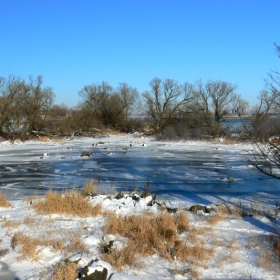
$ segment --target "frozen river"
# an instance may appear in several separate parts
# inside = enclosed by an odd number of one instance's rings
[[[264,199],[273,201],[280,197],[280,191],[279,180],[270,178],[254,170],[248,163],[248,155],[253,148],[248,145],[231,145],[211,144],[203,142],[160,142],[132,136],[115,136],[99,139],[70,140],[63,143],[41,142],[28,142],[16,145],[12,145],[6,142],[0,144],[0,178],[1,190],[9,199],[19,199],[27,195],[44,193],[51,188],[59,191],[74,187],[81,188],[86,181],[93,179],[99,186],[100,192],[106,192],[120,190],[131,191],[137,188],[140,192],[149,183],[149,191],[165,198],[172,197],[183,199],[191,199],[199,203],[209,203],[213,200],[243,198],[250,196],[255,199]],[[80,157],[83,150],[91,153],[91,157]]]

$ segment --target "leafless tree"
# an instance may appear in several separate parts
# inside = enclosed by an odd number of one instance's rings
[[[40,130],[44,129],[44,122],[48,116],[48,112],[51,108],[53,104],[55,96],[53,90],[49,87],[42,87],[43,81],[43,77],[39,76],[35,79],[30,75],[28,83],[24,83],[24,88],[20,95],[20,97],[18,101],[17,108],[20,111],[26,127],[31,131],[36,130]]]
[[[268,80],[266,82],[266,90],[261,92],[259,99],[259,104],[254,112],[253,127],[256,136],[253,140],[253,142],[255,149],[251,163],[259,170],[263,173],[275,178],[280,179],[280,106],[280,73],[276,71],[271,71],[268,76]],[[280,46],[275,44],[277,54],[280,59]]]
[[[0,132],[2,135],[4,131],[9,134],[16,132],[18,126],[20,121],[19,113],[14,106],[16,101],[17,101],[24,88],[24,81],[18,77],[12,75],[7,79],[3,78],[5,77],[0,77]]]
[[[235,100],[236,96],[235,92],[236,86],[224,81],[208,81],[204,86],[201,81],[195,82],[196,105],[199,111],[203,116],[205,123],[205,125],[209,128],[209,132],[214,136],[219,136],[223,131],[222,124],[224,116],[228,114],[231,103]]]
[[[121,108],[122,106],[124,117],[125,115],[125,120],[123,121],[127,122],[129,114],[133,111],[134,107],[139,101],[139,94],[137,89],[129,86],[129,85],[123,82],[124,83],[120,83],[119,86],[116,91],[120,98]]]
[[[150,83],[151,91],[143,94],[145,104],[145,108],[146,114],[151,118],[152,124],[154,128],[157,133],[162,133],[163,129],[175,119],[177,118],[179,113],[185,105],[193,101],[194,99],[192,86],[186,83],[183,85],[179,85],[178,82],[172,79],[166,79],[163,81],[158,78],[154,78]]]
[[[95,84],[84,86],[84,87],[79,93],[82,98],[83,98],[84,102],[84,106],[86,107],[93,113],[94,117],[98,119],[102,124],[108,124],[107,116],[110,109],[109,107],[109,103],[110,95],[113,94],[113,88],[107,82],[103,82],[99,84]]]

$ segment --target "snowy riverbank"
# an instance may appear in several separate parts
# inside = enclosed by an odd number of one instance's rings
[[[110,265],[103,262],[92,263],[97,257],[100,261],[102,256],[101,249],[105,241],[113,240],[116,247],[125,246],[127,239],[116,235],[109,235],[103,232],[107,218],[103,215],[92,217],[82,218],[70,215],[39,215],[35,210],[31,208],[30,201],[24,202],[16,196],[13,200],[10,192],[10,198],[11,208],[0,208],[0,237],[1,241],[0,250],[3,254],[0,259],[1,268],[0,273],[0,279],[31,279],[50,279],[50,271],[55,264],[68,257],[80,259],[78,264],[81,268],[89,264],[90,269],[108,267],[110,280],[123,279],[192,279],[190,263],[175,259],[167,259],[156,254],[139,259],[140,268],[125,267],[122,275],[118,274]],[[211,247],[214,251],[207,263],[196,268],[199,278],[204,279],[279,279],[277,268],[273,267],[272,259],[267,258],[267,262],[271,262],[271,270],[260,265],[261,253],[268,249],[270,236],[280,232],[280,219],[276,212],[276,205],[279,201],[280,196],[275,193],[263,192],[263,197],[259,192],[257,200],[254,194],[240,197],[211,194],[199,193],[200,200],[198,202],[194,187],[193,194],[188,197],[161,193],[157,198],[159,203],[177,209],[177,213],[183,212],[188,215],[191,228],[199,232],[199,238],[205,247]],[[158,151],[157,155],[170,159],[174,158],[175,151],[184,152],[186,148],[194,155],[197,150],[210,151],[229,151],[232,157],[227,160],[234,160],[236,154],[247,153],[253,148],[249,145],[197,142],[193,141],[183,142],[161,142],[155,141],[151,138],[143,138],[137,135],[107,137],[100,139],[78,139],[61,142],[37,142],[31,141],[13,144],[6,142],[0,143],[0,154],[2,162],[12,163],[24,165],[25,162],[50,162],[63,161],[62,157],[68,157],[73,161],[80,158],[81,150],[88,148],[99,149],[104,157],[121,156],[125,152],[129,153],[130,149],[139,153],[143,151]],[[81,255],[77,252],[67,256],[63,253],[55,250],[52,246],[42,245],[38,246],[38,257],[35,261],[21,256],[21,246],[11,247],[11,239],[18,231],[34,238],[45,232],[64,238],[65,242],[71,241],[71,236],[79,236],[79,241],[87,247],[88,252]],[[143,215],[149,213],[160,216],[165,211],[157,203],[147,207],[147,199],[134,200],[128,195],[118,199],[111,195],[111,200],[104,194],[88,199],[92,205],[101,204],[103,212],[112,211],[120,216]],[[237,206],[246,209],[245,215],[241,217],[231,214],[225,216],[215,224],[210,224],[211,216],[217,213],[217,205],[224,204]],[[196,213],[185,210],[198,203],[207,206],[216,210],[211,213],[205,213],[201,210]],[[1,180],[2,192],[14,191],[7,179],[12,179],[12,175]],[[186,239],[188,235],[188,230],[177,234],[180,240]],[[217,183],[223,184],[227,176],[219,173]],[[191,177],[203,175],[203,170],[199,173],[192,173]],[[237,169],[251,170],[250,166],[244,166]],[[173,273],[176,271],[185,272],[184,275]],[[215,166],[218,171],[221,167],[219,163]],[[176,165],[173,172],[181,167]],[[108,192],[112,193],[109,185]],[[34,194],[29,190],[28,195]],[[148,150],[152,146],[154,150]],[[87,166],[91,163],[87,161]],[[181,172],[178,177],[182,176]]]

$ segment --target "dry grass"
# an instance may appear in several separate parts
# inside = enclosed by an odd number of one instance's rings
[[[63,194],[57,193],[50,191],[45,195],[43,199],[32,204],[31,207],[37,211],[38,213],[43,215],[58,214],[72,215],[81,217],[96,216],[101,213],[101,205],[93,206],[90,201],[86,199],[80,194],[75,190],[71,191]]]
[[[25,216],[23,222],[23,224],[29,227],[29,228],[38,227],[39,224],[41,223],[41,219],[39,218],[37,218],[29,216]]]
[[[80,233],[74,232],[70,230],[66,232],[61,232],[60,230],[54,231],[49,230],[45,230],[44,232],[35,237],[32,237],[20,231],[13,234],[10,243],[11,248],[14,249],[17,247],[20,249],[18,251],[19,255],[17,259],[20,261],[27,259],[34,261],[38,261],[42,258],[41,254],[40,246],[46,246],[51,248],[55,252],[60,252],[66,257],[74,253],[79,252],[88,253],[88,250],[85,244],[81,241],[81,237]]]
[[[18,253],[18,260],[21,261],[25,259],[28,259],[32,261],[39,261],[42,257],[40,248],[46,246],[55,252],[60,252],[66,257],[74,253],[79,252],[88,253],[87,246],[81,241],[81,234],[84,234],[82,224],[72,229],[65,228],[61,225],[61,221],[56,222],[56,220],[42,215],[49,214],[61,214],[74,215],[82,217],[93,216],[100,214],[101,206],[93,206],[88,199],[87,199],[74,190],[67,193],[60,194],[49,191],[43,198],[35,200],[35,202],[30,205],[40,214],[35,217],[27,215],[20,221],[11,220],[4,218],[2,221],[2,228],[7,228],[6,236],[11,236],[10,245],[12,249],[16,249]],[[3,255],[8,250],[3,250]],[[21,230],[16,230],[19,226]]]
[[[2,194],[0,194],[0,207],[7,208],[12,206],[10,202],[7,201],[6,196],[5,196]]]
[[[19,246],[20,246],[20,250],[19,251],[20,255],[17,259],[20,261],[25,259],[29,259],[33,261],[38,261],[39,259],[39,253],[36,249],[37,245],[39,245],[39,239],[35,238],[32,238],[26,235],[21,232],[17,232],[12,236],[11,241],[11,248],[14,249]]]
[[[106,261],[114,266],[116,270],[121,271],[123,270],[124,266],[127,266],[135,268],[140,268],[139,250],[138,245],[138,244],[132,241],[129,241],[126,247],[117,250],[113,250],[109,253],[105,254],[103,254],[102,258],[105,262]]]
[[[22,201],[28,203],[32,204],[34,200],[36,200],[40,198],[40,196],[35,194],[34,195],[23,197]]]
[[[175,216],[175,223],[177,227],[177,229],[179,233],[182,232],[187,231],[189,227],[189,219],[188,215],[184,212],[183,212],[179,213],[179,214]]]
[[[19,227],[21,223],[20,221],[4,220],[4,222],[2,224],[2,228],[7,228],[14,229]]]
[[[264,268],[271,271],[274,271],[279,274],[280,272],[280,235],[270,235],[263,238],[262,242],[260,242],[261,246],[260,254],[259,259],[259,265]]]
[[[125,238],[129,238],[129,241],[122,250],[112,250],[103,254],[102,258],[112,264],[116,269],[121,270],[126,266],[139,266],[138,259],[156,254],[171,261],[175,258],[180,261],[189,263],[193,267],[191,274],[199,275],[195,267],[199,267],[207,268],[207,262],[213,255],[215,249],[210,246],[207,247],[203,241],[203,236],[199,236],[199,230],[189,226],[189,219],[186,213],[180,213],[176,215],[172,215],[165,212],[158,216],[150,214],[145,214],[141,216],[137,215],[133,215],[129,217],[116,216],[113,212],[109,216],[104,231],[108,234],[113,234],[121,236]],[[180,233],[185,233],[186,237],[181,240]]]
[[[182,269],[175,268],[174,270],[173,268],[172,274],[175,275],[185,275],[186,274],[186,270],[182,270]]]
[[[9,249],[7,248],[0,248],[0,258],[4,256],[8,253],[9,253]]]
[[[218,210],[216,213],[212,213],[210,217],[208,223],[212,226],[216,225],[217,223],[222,221],[228,218],[238,218],[238,219],[242,218],[242,214],[238,208],[234,206],[232,207],[228,205],[224,204],[222,204],[218,206]]]
[[[218,260],[217,265],[222,266],[229,263],[233,263],[238,260],[236,256],[235,251],[240,249],[240,245],[235,234],[228,242],[224,237],[219,242],[212,226],[219,220],[217,219],[203,226],[190,225],[188,216],[184,211],[174,215],[164,212],[158,216],[146,213],[141,216],[137,215],[126,217],[117,216],[113,213],[108,214],[108,219],[104,229],[105,233],[119,236],[125,240],[129,240],[124,248],[120,249],[112,249],[102,255],[103,259],[111,263],[116,269],[122,271],[126,266],[139,267],[141,258],[155,254],[170,261],[176,260],[188,264],[188,270],[174,270],[173,274],[187,275],[194,278],[199,278],[201,273],[201,269],[207,269],[211,260],[215,257],[217,247],[223,248],[223,255],[217,256]],[[221,221],[227,217],[238,216],[233,210],[223,206],[218,209],[217,215]]]
[[[125,217],[117,216],[113,213],[111,213],[108,218],[108,220],[104,230],[105,233],[116,234],[132,239],[138,246],[132,250],[138,253],[142,256],[147,256],[153,254],[157,254],[163,257],[170,259],[169,249],[178,237],[177,236],[177,228],[173,217],[169,213],[164,213],[159,217],[152,215],[148,214],[138,215],[133,215],[129,217]]]
[[[87,182],[84,186],[81,192],[82,195],[86,197],[87,196],[89,196],[93,194],[98,194],[99,191],[98,186],[94,184],[93,180],[91,180]]]
[[[55,142],[59,142],[57,143],[65,142],[65,140],[63,139],[53,137],[45,136],[39,136],[33,140],[36,140],[42,142],[50,142],[48,141]]]
[[[219,140],[221,139],[216,139],[211,142],[214,144],[230,145],[241,144],[245,142],[239,139],[225,139]]]
[[[78,271],[77,273],[78,268],[76,264],[72,262],[61,262],[52,270],[54,270],[53,277],[52,276],[51,280],[74,280],[78,278]]]

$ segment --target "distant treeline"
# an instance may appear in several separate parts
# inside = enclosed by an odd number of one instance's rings
[[[51,87],[43,86],[43,76],[31,77],[27,80],[12,75],[6,78],[0,76],[0,137],[8,139],[18,138],[27,139],[33,135],[43,134],[59,136],[82,135],[94,135],[101,129],[108,128],[125,132],[144,131],[166,138],[192,138],[199,139],[207,137],[217,137],[230,135],[230,126],[226,122],[226,115],[233,113],[241,118],[247,113],[249,105],[241,96],[236,94],[236,86],[224,81],[212,81],[181,84],[172,79],[163,79],[155,78],[150,81],[148,90],[140,94],[136,88],[121,82],[118,87],[114,88],[107,82],[85,85],[78,93],[82,98],[82,102],[71,108],[64,105],[55,105],[55,95]],[[267,86],[267,90],[261,92],[259,98],[259,104],[251,110],[252,112],[250,129],[246,129],[246,137],[258,137],[260,133],[264,134],[268,137],[280,132],[279,113],[279,92]],[[138,115],[146,116],[145,118],[131,117]]]

